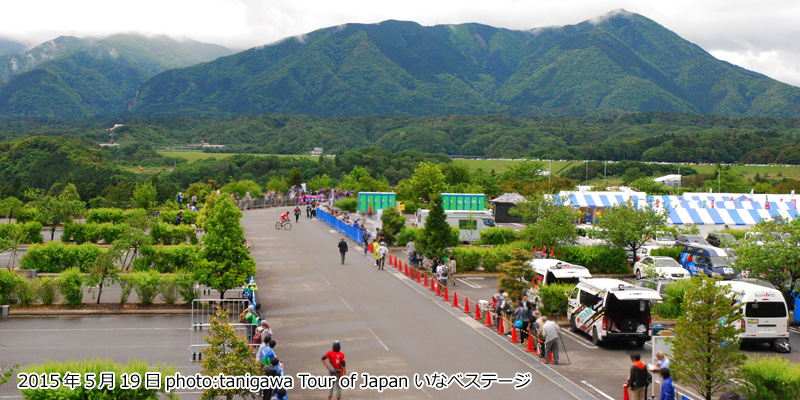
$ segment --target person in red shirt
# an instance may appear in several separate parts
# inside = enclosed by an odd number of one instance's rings
[[[334,341],[333,343],[332,350],[325,353],[321,360],[322,364],[328,369],[331,375],[336,377],[333,384],[328,393],[328,400],[332,400],[335,391],[337,400],[341,398],[341,388],[339,384],[339,378],[346,374],[345,357],[344,353],[341,352],[341,345],[339,341]]]
[[[280,222],[282,223],[288,221],[289,212],[287,211],[280,215]]]

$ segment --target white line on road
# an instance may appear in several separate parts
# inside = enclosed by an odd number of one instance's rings
[[[525,227],[525,225],[518,223],[510,223],[513,225],[520,227]]]
[[[456,279],[456,280],[472,288],[479,289],[481,288],[481,286],[471,283],[461,278]]]
[[[594,349],[598,348],[597,346],[591,345],[586,344],[584,338],[582,338],[575,334],[566,330],[561,330],[560,334],[561,333],[564,334],[570,337],[576,341],[579,344],[587,348]]]
[[[145,330],[149,331],[154,330],[176,330],[176,327],[164,327],[160,328],[156,327],[152,327],[150,328],[72,328],[58,329],[48,328],[26,329],[8,329],[0,330],[0,332],[53,332],[76,331],[134,331]]]
[[[587,382],[582,380],[581,382],[588,387],[592,389],[601,395],[610,400],[615,400],[615,399],[601,391],[592,385]]]
[[[340,295],[340,299],[350,310],[351,311],[355,313],[355,311]]]
[[[367,328],[370,332],[376,339],[385,349],[385,350],[389,350],[389,349],[375,333],[371,328]]]
[[[322,279],[323,280],[327,283],[328,286],[332,286],[332,285],[324,276],[320,275],[320,276]]]

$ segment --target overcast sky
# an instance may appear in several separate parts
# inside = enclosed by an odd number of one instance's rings
[[[237,49],[245,49],[323,28],[352,22],[374,23],[389,19],[414,21],[426,26],[475,22],[504,28],[525,30],[539,27],[567,25],[598,17],[620,8],[646,16],[706,50],[716,57],[796,86],[800,86],[800,0],[433,0],[407,0],[399,1],[365,0],[144,0],[129,1],[108,0],[5,0],[0,7],[0,35],[33,45],[64,35],[83,37],[122,32],[161,34],[218,44]]]

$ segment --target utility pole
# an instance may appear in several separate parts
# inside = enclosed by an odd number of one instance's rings
[[[718,164],[718,193],[721,193],[721,164]]]

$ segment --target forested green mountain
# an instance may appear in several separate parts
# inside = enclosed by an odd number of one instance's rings
[[[82,118],[123,114],[125,103],[135,96],[137,87],[151,76],[169,69],[188,66],[213,59],[232,52],[224,47],[196,42],[179,42],[164,36],[150,38],[137,35],[115,35],[104,39],[83,39],[71,37],[60,37],[25,52],[0,56],[0,108],[0,115],[69,118]]]
[[[800,89],[721,61],[648,18],[620,10],[598,19],[564,27],[517,31],[472,24],[424,27],[412,22],[390,21],[372,25],[352,24],[320,30],[191,67],[163,72],[142,85],[131,111],[139,115],[200,115],[213,116],[272,113],[291,113],[335,116],[358,115],[449,115],[453,114],[568,115],[614,114],[642,111],[657,111],[735,116],[754,115],[785,117],[800,117]]]
[[[0,56],[10,53],[24,52],[25,48],[24,44],[15,40],[4,38],[0,38]]]

